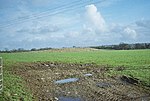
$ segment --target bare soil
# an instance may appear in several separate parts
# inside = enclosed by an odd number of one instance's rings
[[[26,82],[27,88],[28,86],[34,96],[33,100],[38,101],[90,101],[150,101],[150,89],[146,87],[144,87],[136,82],[136,84],[132,84],[132,82],[129,82],[129,83],[125,81],[123,82],[122,78],[120,80],[120,76],[114,75],[116,76],[110,76],[106,75],[110,68],[93,64],[69,64],[65,63],[49,62],[36,62],[34,63],[20,63],[15,65],[12,71],[16,75],[18,75],[22,77]],[[56,84],[55,81],[60,80],[66,79],[68,78],[76,78],[80,79],[76,82],[73,82],[61,84]],[[90,74],[88,73],[93,74],[90,76],[85,76],[85,74]],[[126,78],[124,75],[123,77]]]

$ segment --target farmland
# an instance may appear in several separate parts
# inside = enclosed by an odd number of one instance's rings
[[[105,79],[111,82],[116,83],[116,81],[110,80],[110,76],[116,78],[121,75],[125,75],[139,79],[145,85],[150,85],[150,50],[99,50],[88,48],[71,48],[67,49],[53,49],[45,51],[24,52],[12,53],[0,53],[0,57],[3,57],[4,65],[4,89],[3,98],[1,95],[1,99],[10,100],[14,100],[23,99],[27,101],[32,99],[34,96],[34,99],[47,100],[42,98],[42,96],[36,97],[47,91],[39,91],[33,87],[36,85],[40,85],[40,87],[43,87],[43,83],[35,81],[34,76],[36,79],[42,78],[46,78],[48,75],[52,79],[47,79],[43,82],[47,81],[44,85],[52,85],[55,89],[50,89],[50,95],[43,95],[45,99],[47,96],[54,96],[58,95],[57,91],[66,91],[71,93],[68,93],[64,96],[69,96],[69,94],[72,96],[76,94],[73,93],[77,92],[80,96],[82,93],[89,96],[86,97],[91,100],[91,95],[85,92],[81,92],[76,89],[74,88],[79,88],[85,85],[85,90],[90,90],[86,86],[86,80],[93,81],[93,83],[89,83],[89,87],[92,88],[91,93],[97,92],[99,94],[101,90],[97,91],[97,88],[93,87],[95,81],[100,82],[105,73]],[[70,89],[75,89],[72,92],[64,86],[65,90],[60,87],[56,87],[50,82],[58,79],[62,79],[62,75],[64,78],[71,77],[83,78],[83,82],[79,81],[76,85],[78,86]],[[89,79],[81,76],[86,73],[89,72],[96,75]],[[130,87],[127,85],[124,86],[128,89],[134,89],[137,87]],[[57,67],[54,69],[45,69],[46,66],[51,67]],[[120,71],[116,71],[117,68],[124,68]],[[118,96],[113,96],[120,99],[122,98]],[[27,81],[28,79],[34,81],[36,82]],[[98,98],[98,95],[92,95]],[[55,77],[55,73],[59,75]],[[140,94],[144,94],[143,90]],[[69,87],[72,85],[65,85]],[[51,93],[55,91],[54,95]],[[89,70],[85,69],[89,67]],[[66,72],[63,75],[62,72]],[[108,92],[110,90],[105,90]],[[50,74],[47,71],[49,70]],[[36,96],[36,92],[38,92]],[[57,100],[56,98],[53,100]],[[47,86],[45,87],[51,87]],[[96,71],[93,70],[98,70]],[[44,88],[47,89],[49,88]],[[54,99],[49,99],[52,100]]]
[[[61,62],[78,63],[90,63],[92,62],[97,64],[108,65],[116,66],[120,65],[131,66],[138,66],[136,67],[143,66],[149,66],[150,64],[150,50],[102,50],[86,49],[82,49],[78,50],[78,49],[63,50],[55,49],[57,50],[43,51],[31,52],[13,53],[6,53],[0,54],[1,58],[2,56],[6,62],[7,65],[7,63],[16,62],[26,62],[43,61],[56,61]]]

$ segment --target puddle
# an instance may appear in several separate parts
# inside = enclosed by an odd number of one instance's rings
[[[113,85],[111,83],[101,82],[99,83],[97,83],[96,86],[99,87],[103,88],[110,87]]]
[[[120,79],[121,82],[125,84],[138,84],[139,82],[139,80],[138,79],[125,76],[121,76]]]
[[[92,74],[88,73],[89,74],[84,74],[84,76],[92,76]]]
[[[66,83],[75,82],[79,80],[79,78],[69,78],[67,79],[59,80],[55,81],[55,84],[62,84]]]
[[[58,97],[58,101],[83,101],[81,98],[75,97]]]

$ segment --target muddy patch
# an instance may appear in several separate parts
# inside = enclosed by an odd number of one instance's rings
[[[136,78],[130,77],[124,75],[119,78],[122,83],[127,84],[132,84],[136,85],[141,83],[141,81],[140,80]]]
[[[104,74],[109,71],[109,68],[104,66],[100,66],[93,64],[69,64],[53,62],[37,62],[35,63],[22,63],[18,64],[13,68],[14,74],[16,74],[20,76],[26,81],[27,85],[31,90],[33,94],[34,98],[35,101],[108,101],[106,100],[113,101],[128,101],[132,100],[139,101],[149,101],[150,99],[150,94],[149,89],[146,89],[138,85],[139,84],[134,85],[130,85],[123,83],[117,80],[128,81],[132,81],[131,78],[125,77],[121,79],[121,78],[116,76],[115,78],[110,77]]]

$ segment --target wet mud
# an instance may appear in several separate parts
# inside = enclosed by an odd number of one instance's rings
[[[22,77],[26,82],[27,87],[30,89],[33,95],[33,100],[38,101],[150,101],[150,89],[142,86],[134,79],[133,81],[131,78],[124,76],[110,76],[106,75],[109,71],[109,67],[96,65],[94,64],[72,64],[52,62],[36,62],[34,63],[20,63],[15,65],[12,70],[15,75],[18,75]],[[123,70],[123,68],[119,69],[116,70]]]

